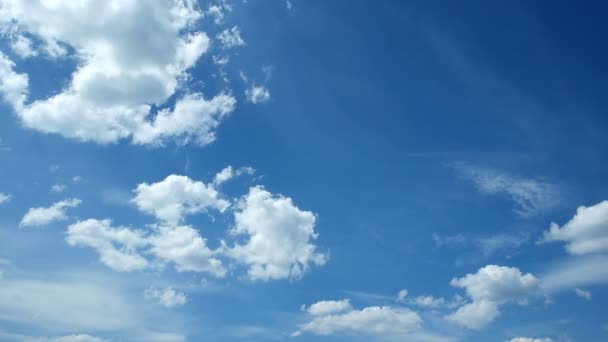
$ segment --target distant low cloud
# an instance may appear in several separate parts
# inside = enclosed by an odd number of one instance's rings
[[[47,225],[55,221],[59,221],[67,219],[67,209],[76,207],[81,203],[81,199],[71,198],[73,199],[68,199],[57,202],[47,208],[44,207],[30,208],[23,217],[20,223],[20,227],[30,227]]]
[[[504,342],[552,342],[554,341],[550,338],[535,338],[521,337],[517,337],[510,340]]]
[[[560,198],[559,192],[555,185],[545,181],[529,178],[523,178],[514,176],[507,173],[491,169],[474,166],[467,163],[459,162],[450,165],[457,173],[461,177],[472,182],[481,193],[506,196],[516,204],[514,210],[518,215],[526,217],[536,215],[554,207],[559,203]]]

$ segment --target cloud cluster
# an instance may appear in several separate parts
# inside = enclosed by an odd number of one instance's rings
[[[460,278],[454,278],[450,283],[452,286],[464,288],[467,295],[471,300],[446,317],[448,320],[470,329],[481,329],[495,319],[500,313],[499,309],[500,305],[510,302],[522,300],[527,296],[539,290],[539,285],[540,281],[533,275],[529,273],[523,275],[518,268],[493,265],[487,265],[473,274],[468,274],[464,277]]]
[[[13,51],[24,58],[42,55],[50,59],[70,57],[77,65],[66,86],[57,93],[45,99],[35,99],[27,103],[29,75],[16,72],[14,63],[4,54],[0,54],[0,92],[6,102],[12,105],[24,126],[46,133],[59,134],[69,138],[106,144],[129,138],[136,144],[161,145],[169,141],[206,145],[215,139],[215,130],[225,116],[234,111],[236,100],[229,93],[221,93],[209,98],[188,89],[189,71],[210,47],[210,38],[196,27],[204,14],[195,0],[147,1],[91,1],[85,6],[69,1],[28,1],[0,0],[0,30],[11,33]],[[245,44],[236,26],[218,37],[224,46],[240,46]]]
[[[66,240],[72,246],[87,247],[95,250],[103,264],[117,271],[128,272],[171,265],[179,272],[203,272],[218,277],[224,277],[228,269],[225,263],[234,261],[247,267],[247,278],[254,280],[299,279],[312,265],[321,266],[327,261],[327,255],[318,252],[313,242],[318,237],[314,229],[316,218],[312,212],[300,210],[290,198],[273,194],[259,186],[251,187],[248,193],[234,204],[217,189],[221,184],[241,174],[253,174],[254,170],[248,167],[235,170],[231,167],[226,167],[216,175],[211,183],[196,181],[185,176],[171,175],[156,183],[142,183],[135,188],[133,202],[141,212],[152,214],[158,221],[144,229],[136,229],[124,226],[113,226],[110,219],[89,219],[76,222],[68,226]],[[220,214],[228,212],[234,215],[234,227],[229,230],[229,237],[235,239],[231,246],[224,240],[217,249],[211,249],[199,230],[183,223],[187,215],[207,212],[213,210]]]

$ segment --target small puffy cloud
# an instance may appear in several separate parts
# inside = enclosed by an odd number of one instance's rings
[[[224,30],[217,35],[217,38],[220,42],[224,48],[233,48],[242,46],[247,45],[241,36],[240,30],[237,25],[232,27],[232,28]]]
[[[582,298],[587,300],[591,300],[592,298],[592,293],[589,291],[578,288],[576,288],[575,291],[576,295]]]
[[[396,308],[385,306],[377,306],[367,307],[361,310],[352,309],[349,304],[349,307],[337,312],[329,310],[326,314],[320,313],[311,314],[311,321],[300,326],[298,330],[291,335],[298,336],[304,333],[309,333],[323,336],[341,334],[358,334],[384,336],[402,336],[419,330],[421,326],[422,320],[418,314],[406,308]],[[323,301],[326,303],[339,303],[334,301]],[[316,303],[309,307],[315,307]]]
[[[233,169],[232,166],[227,166],[215,175],[212,185],[216,187],[236,177],[244,174],[248,175],[252,175],[256,172],[254,168],[248,166],[240,168],[236,170]]]
[[[7,203],[11,201],[12,197],[11,195],[4,193],[0,192],[0,204]]]
[[[314,265],[321,266],[327,261],[327,255],[317,252],[316,247],[312,242],[318,237],[314,229],[316,218],[311,211],[303,211],[295,206],[291,198],[273,195],[262,187],[258,186],[250,188],[249,193],[241,198],[237,205],[235,213],[235,225],[231,232],[235,237],[245,236],[246,242],[242,244],[237,244],[231,248],[223,246],[227,255],[248,266],[247,276],[252,280],[299,279],[310,266]]]
[[[252,85],[252,86],[248,88],[245,92],[246,97],[248,101],[255,104],[267,102],[270,99],[271,95],[269,90],[264,86]]]
[[[77,65],[66,86],[50,97],[33,100],[26,105],[28,75],[14,72],[14,63],[0,53],[0,92],[8,103],[12,105],[25,127],[47,133],[59,134],[65,137],[83,141],[91,141],[102,144],[115,143],[123,139],[132,139],[133,143],[159,146],[168,141],[204,145],[213,141],[215,129],[225,115],[234,110],[235,99],[228,95],[220,94],[207,100],[199,93],[188,93],[189,71],[209,48],[210,40],[206,33],[197,31],[197,24],[204,14],[195,0],[149,1],[116,0],[98,3],[87,2],[75,7],[71,2],[56,2],[2,1],[2,19],[0,29],[13,33],[13,47],[22,57],[36,54],[29,37],[39,43],[39,49],[54,59],[72,52]],[[229,44],[240,44],[238,30],[223,36]],[[168,108],[175,95],[183,93],[172,109]]]
[[[60,193],[64,192],[67,188],[67,186],[61,184],[57,184],[52,186],[51,185],[50,191],[56,193]]]
[[[452,166],[460,176],[472,182],[480,192],[487,194],[508,196],[515,204],[515,212],[519,215],[526,217],[535,215],[552,208],[558,204],[559,200],[559,194],[555,186],[547,182],[534,179],[516,177],[503,172],[490,169],[473,166],[466,163],[454,163]]]
[[[306,310],[310,315],[317,316],[323,316],[337,313],[353,309],[348,298],[341,300],[336,301],[332,300],[325,300],[317,302],[313,304]]]
[[[495,319],[499,314],[499,306],[508,302],[522,300],[527,296],[539,290],[539,285],[540,281],[533,275],[529,273],[523,275],[518,268],[493,265],[487,265],[473,274],[468,274],[464,277],[460,278],[454,278],[450,283],[452,286],[464,288],[468,296],[473,301],[463,305],[455,312],[447,316],[447,319],[465,327],[472,329],[481,329]]]
[[[110,220],[100,220],[90,219],[77,222],[68,227],[66,241],[72,246],[89,247],[94,249],[99,254],[101,262],[116,271],[127,272],[146,269],[153,265],[148,258],[154,258],[156,262],[173,264],[177,271],[206,272],[219,277],[225,275],[225,270],[220,260],[213,257],[215,253],[206,246],[206,242],[194,228],[187,226],[157,226],[152,233],[125,227],[113,227]]]
[[[68,199],[57,202],[47,208],[43,207],[34,208],[30,208],[23,217],[20,223],[20,227],[43,226],[55,221],[66,220],[67,216],[66,212],[68,208],[73,208],[77,206],[81,203],[81,200],[75,198],[71,199]]]
[[[408,290],[407,289],[403,289],[399,291],[397,295],[397,302],[404,302],[404,301],[408,294]]]
[[[146,183],[140,183],[134,191],[136,196],[132,200],[140,210],[153,215],[160,220],[171,225],[176,225],[183,220],[184,216],[197,213],[206,212],[211,209],[217,210],[221,212],[225,211],[230,205],[228,201],[222,198],[219,192],[211,185],[207,185],[202,182],[195,181],[186,176],[170,175],[162,181],[150,184]]]
[[[144,293],[145,298],[157,300],[162,305],[168,308],[184,305],[187,301],[187,297],[185,293],[175,291],[172,287],[168,287],[163,289],[157,289],[151,288],[147,289]]]
[[[206,12],[207,15],[212,18],[214,23],[218,25],[222,24],[226,15],[226,13],[231,11],[232,7],[226,3],[224,2],[220,2],[222,3],[214,4],[210,4],[207,11]]]
[[[550,338],[537,338],[521,337],[517,337],[510,340],[504,342],[552,342],[554,341]]]
[[[544,232],[544,239],[540,242],[548,242],[561,241],[566,242],[566,249],[570,254],[581,255],[595,253],[608,253],[608,201],[603,201],[590,207],[580,206],[573,218],[561,227],[557,223],[552,223],[549,230]]]

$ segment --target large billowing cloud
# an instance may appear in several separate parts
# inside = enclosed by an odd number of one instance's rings
[[[460,278],[454,278],[450,283],[452,286],[464,288],[471,302],[463,305],[451,314],[447,316],[447,319],[470,329],[481,329],[494,320],[500,314],[499,310],[499,306],[506,303],[525,299],[525,297],[539,290],[540,281],[533,275],[529,273],[523,275],[518,268],[492,265],[487,265],[473,274],[468,274],[464,277]]]
[[[579,255],[595,253],[608,253],[608,201],[604,201],[590,207],[580,206],[573,218],[561,227],[555,223],[552,223],[550,229],[544,233],[544,237],[543,242],[563,241],[567,243],[566,249],[570,254]]]
[[[293,202],[291,198],[274,195],[260,186],[249,188],[249,193],[240,199],[235,216],[235,224],[231,232],[235,237],[244,236],[246,241],[226,249],[226,254],[248,266],[248,277],[252,280],[299,279],[311,265],[323,265],[327,260],[327,255],[317,252],[316,247],[312,242],[317,238],[317,234],[314,230],[316,218],[312,212],[300,210]]]
[[[5,101],[12,105],[24,126],[46,133],[59,134],[69,138],[100,143],[113,143],[130,137],[135,144],[160,145],[168,141],[206,145],[215,139],[214,131],[224,117],[235,109],[235,99],[224,92],[208,99],[200,93],[187,90],[188,71],[209,48],[210,40],[206,33],[199,31],[196,26],[203,14],[195,0],[162,0],[146,1],[116,0],[112,1],[96,0],[83,3],[69,0],[45,1],[0,0],[0,25],[3,32],[10,32],[16,54],[23,56],[44,56],[51,59],[69,57],[78,63],[66,86],[48,98],[27,101],[28,75],[15,72],[15,65],[4,54],[0,54],[0,91]]]

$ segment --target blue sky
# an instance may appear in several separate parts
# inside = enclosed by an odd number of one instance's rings
[[[603,4],[469,1],[465,4],[446,1],[198,1],[194,0],[38,1],[0,1],[0,341],[85,342],[116,341],[467,341],[528,342],[605,341],[608,337],[605,303],[608,295],[608,181],[604,81],[608,75]]]

